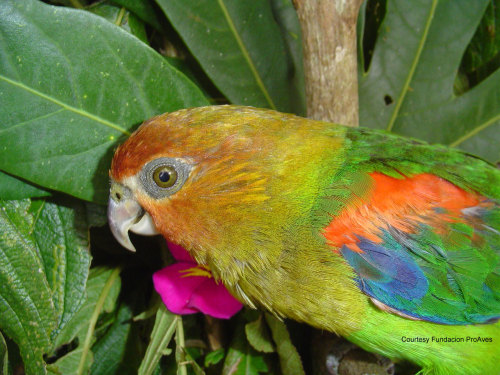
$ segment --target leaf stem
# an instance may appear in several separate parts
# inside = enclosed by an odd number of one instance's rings
[[[96,305],[90,320],[82,350],[82,352],[78,368],[76,374],[78,375],[82,375],[84,371],[86,359],[90,350],[92,340],[98,318],[104,306],[107,297],[112,287],[119,275],[121,271],[121,267],[118,267],[111,273],[103,288]]]
[[[177,371],[177,375],[187,375],[187,368],[186,364],[187,364],[185,357],[185,344],[183,324],[181,315],[177,319],[176,342],[177,345],[176,350],[176,357],[178,367]]]
[[[118,26],[121,26],[126,9],[125,7],[122,7],[114,23]]]
[[[71,5],[75,8],[80,9],[84,9],[84,7],[79,0],[70,0]]]

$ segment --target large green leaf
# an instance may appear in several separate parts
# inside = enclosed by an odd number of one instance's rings
[[[103,310],[110,312],[115,305],[118,294],[120,290],[120,281],[118,277],[119,270],[113,270],[99,267],[97,268],[92,268],[87,282],[85,292],[86,294],[84,302],[77,312],[55,339],[55,347],[57,347],[70,342],[77,337],[83,341],[88,331],[92,316],[98,316]]]
[[[30,199],[21,201],[0,201],[0,328],[18,344],[28,374],[38,374],[46,372],[42,355],[53,350],[53,338],[67,323],[82,304],[90,257],[87,249],[86,228],[80,220],[83,204],[74,204],[74,208],[41,201],[31,204]]]
[[[36,220],[32,228],[32,233],[38,249],[44,268],[43,273],[52,292],[52,300],[58,320],[56,327],[51,333],[51,338],[56,337],[84,302],[85,294],[85,286],[87,281],[90,264],[90,255],[88,249],[88,225],[86,219],[85,208],[83,204],[69,201],[58,204],[49,203],[43,200],[39,200],[32,203],[30,211]],[[62,205],[63,203],[74,208],[70,209]]]
[[[128,305],[122,305],[118,311],[117,318],[113,324],[106,333],[92,348],[94,355],[94,361],[92,365],[90,373],[95,375],[132,374],[137,374],[137,367],[131,367],[131,358],[126,357],[127,344],[131,340],[135,341],[137,337],[131,337],[132,319],[132,312]]]
[[[182,0],[156,0],[205,71],[222,93],[233,103],[278,109],[284,111],[291,111],[291,93],[289,89],[290,71],[282,36],[273,15],[269,1],[265,0],[234,0],[230,1],[216,0],[187,1]]]
[[[438,143],[459,147],[493,161],[500,160],[500,105],[500,69],[471,90],[460,96],[454,95],[453,86],[462,57],[484,13],[489,0],[421,0],[417,1],[391,0],[387,2],[387,12],[379,32],[369,70],[360,79],[360,125],[389,129],[398,133]]]
[[[306,116],[305,83],[303,64],[303,53],[301,28],[296,11],[291,0],[272,0],[271,4],[274,16],[279,26],[285,42],[285,46],[289,59],[289,63],[292,67],[291,75],[292,77],[288,82],[290,86],[292,111],[296,114]]]
[[[7,200],[18,200],[26,198],[35,197],[40,197],[49,196],[50,192],[46,191],[12,176],[0,171],[0,199]]]
[[[78,347],[57,361],[49,367],[53,373],[57,373],[81,375],[87,372],[93,362],[93,353],[90,349],[94,343],[96,327],[98,319],[103,312],[111,312],[114,310],[121,286],[121,281],[119,275],[120,269],[93,268],[90,273],[86,289],[86,297],[84,303],[74,316],[55,339],[55,346],[57,347],[78,337]]]
[[[86,354],[86,361],[84,362],[82,367],[79,367],[81,358],[84,351],[82,347],[78,347],[78,348],[68,353],[62,357],[58,359],[56,363],[48,366],[49,374],[60,375],[73,375],[88,374],[90,367],[93,362],[93,356],[91,352]]]
[[[45,187],[65,192],[84,199],[104,202],[107,196],[108,184],[108,171],[112,150],[118,139],[127,135],[133,127],[153,115],[186,107],[208,104],[199,89],[166,62],[164,58],[127,32],[99,17],[84,11],[52,6],[33,0],[18,1],[7,0],[0,2],[0,113],[2,120],[0,124],[0,169]]]

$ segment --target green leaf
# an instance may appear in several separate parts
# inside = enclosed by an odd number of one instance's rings
[[[261,314],[258,319],[245,325],[245,331],[247,339],[254,349],[261,352],[270,353],[275,351],[273,346],[271,337],[267,327],[262,318]]]
[[[166,354],[167,348],[176,330],[179,317],[169,312],[162,303],[158,309],[153,329],[151,334],[151,338],[143,360],[139,368],[138,375],[148,375],[153,374],[162,356]]]
[[[86,369],[90,368],[93,360],[93,353],[89,350],[95,339],[95,333],[97,320],[102,312],[110,312],[114,310],[121,285],[119,275],[120,269],[91,268],[86,290],[87,296],[81,307],[56,338],[55,346],[57,347],[70,342],[78,336],[79,344],[76,349],[69,353],[70,358],[63,359],[63,357],[54,363],[52,367],[57,369],[59,365],[66,367],[69,361],[78,363],[74,369],[78,375],[83,374]]]
[[[93,362],[93,357],[92,353],[87,353],[86,355],[88,359],[85,362],[79,373],[79,365],[84,351],[83,347],[78,347],[78,348],[68,353],[60,358],[53,364],[47,366],[49,373],[59,375],[70,375],[87,374],[90,369],[90,366]]]
[[[0,328],[18,344],[27,372],[35,374],[46,372],[42,356],[52,350],[54,338],[72,317],[83,302],[84,291],[90,259],[88,251],[87,228],[86,222],[81,219],[85,211],[82,203],[65,202],[64,205],[47,202],[43,200],[35,201],[24,200],[20,201],[0,201],[0,280]]]
[[[100,267],[91,269],[85,290],[86,296],[83,304],[72,319],[68,323],[55,339],[55,348],[73,341],[77,336],[82,343],[88,331],[92,317],[100,313],[104,310],[109,312],[113,310],[120,291],[120,281],[114,273],[113,275],[113,270]],[[104,296],[104,288],[108,282],[112,284],[110,288]],[[104,298],[104,301],[102,306],[97,303]]]
[[[302,36],[300,23],[295,9],[291,0],[271,0],[272,11],[284,39],[291,73],[292,78],[288,80],[289,88],[291,95],[291,104],[293,113],[303,116],[307,115],[306,114],[305,84],[303,65]]]
[[[3,336],[1,332],[0,333],[0,374],[6,375],[9,374],[8,357],[8,352],[7,345]]]
[[[466,0],[424,0],[417,2],[395,0],[387,2],[386,15],[379,32],[369,70],[360,77],[360,125],[387,129],[405,135],[451,146],[458,146],[468,151],[493,161],[500,160],[500,150],[497,145],[500,141],[500,69],[495,72],[473,89],[460,96],[454,94],[453,87],[463,54],[477,27],[488,4],[487,0],[470,1]]]
[[[278,25],[274,19],[270,4],[267,0],[248,1],[244,0],[204,0],[195,2],[182,0],[156,0],[207,74],[222,93],[233,103],[278,109],[284,111],[292,111],[289,87],[290,74],[284,43]]]
[[[147,37],[144,25],[137,17],[129,12],[126,8],[103,2],[102,3],[98,3],[88,8],[89,11],[104,18],[110,22],[122,28],[138,38],[142,41],[147,44]]]
[[[357,20],[357,41],[356,39],[357,45],[357,50],[358,70],[358,74],[364,72],[365,64],[364,38],[366,28],[368,27],[366,26],[367,21],[366,12],[368,1],[363,1],[360,7]]]
[[[209,353],[205,356],[204,362],[204,366],[207,367],[218,364],[223,358],[224,360],[225,352],[224,348],[220,348],[218,349],[213,351]]]
[[[88,225],[86,219],[84,203],[65,200],[56,204],[47,202],[43,200],[33,201],[30,211],[35,219],[32,229],[33,234],[44,268],[44,274],[52,293],[52,301],[58,318],[57,327],[50,333],[53,340],[83,304],[85,297],[85,287],[88,276],[88,270],[90,266],[90,255],[88,249]]]
[[[94,361],[91,368],[90,374],[101,375],[126,374],[131,374],[136,373],[137,368],[130,368],[130,362],[126,355],[127,345],[130,338],[131,331],[132,310],[126,305],[122,305],[118,311],[117,318],[113,324],[107,331],[105,335],[91,348],[94,355]],[[134,336],[132,339],[136,339]]]
[[[14,177],[0,171],[0,199],[7,200],[19,200],[27,198],[40,197],[50,196],[50,192],[41,189],[33,185]]]
[[[108,194],[108,170],[112,151],[119,139],[129,134],[131,129],[144,120],[156,114],[181,108],[208,104],[199,89],[166,62],[164,58],[125,31],[105,20],[88,12],[52,6],[33,0],[18,1],[7,0],[0,2],[0,114],[3,120],[0,126],[0,147],[3,156],[0,160],[0,169],[50,189],[59,190],[84,199],[105,202]]]
[[[295,375],[305,375],[299,355],[296,349],[292,343],[287,329],[285,324],[270,314],[266,312],[265,317],[271,331],[273,339],[276,345],[276,349],[280,360],[281,369],[284,374]]]
[[[223,375],[257,375],[263,372],[268,372],[268,368],[262,355],[254,350],[249,344],[245,338],[243,326],[240,326],[236,329],[234,337],[230,345],[224,364],[222,372]]]
[[[55,280],[46,273],[53,261],[58,258],[60,252],[65,252],[69,242],[75,241],[78,236],[75,229],[69,227],[65,221],[72,216],[70,208],[61,209],[60,214],[48,219],[46,212],[53,210],[53,205],[48,203],[46,208],[41,208],[34,214],[30,212],[30,200],[21,201],[0,201],[0,328],[18,344],[28,374],[45,373],[45,366],[42,356],[52,348],[52,334],[59,329],[58,325],[63,323],[63,317],[68,318],[79,303],[81,297],[78,290],[67,296],[59,294],[60,290],[57,283],[49,282]],[[67,284],[79,289],[79,275],[67,274],[69,270],[65,259],[61,259],[59,275],[63,275],[67,280]],[[41,238],[33,233],[34,228],[44,226],[52,231],[52,236]],[[61,245],[61,236],[66,236],[68,242]],[[61,310],[60,301],[69,305]],[[46,249],[53,249],[53,254],[45,253]],[[77,248],[71,250],[78,254],[82,250]],[[60,222],[50,222],[54,217]]]

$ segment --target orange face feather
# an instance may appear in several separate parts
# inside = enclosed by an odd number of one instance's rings
[[[256,117],[251,109],[232,107],[225,113],[209,109],[182,111],[158,116],[146,122],[125,142],[116,151],[109,175],[118,183],[137,174],[146,163],[160,157],[182,158],[190,163],[193,167],[189,178],[178,193],[163,199],[153,199],[140,189],[135,192],[137,201],[151,215],[155,224],[169,240],[190,249],[203,242],[204,250],[197,253],[198,260],[203,262],[202,253],[214,247],[221,247],[220,241],[230,241],[230,233],[236,238],[247,238],[250,231],[253,237],[269,232],[275,221],[272,215],[264,216],[260,204],[273,198],[273,203],[266,208],[271,213],[286,210],[297,216],[304,208],[303,203],[310,206],[315,197],[305,195],[302,202],[296,199],[288,201],[290,195],[295,197],[298,191],[312,189],[317,183],[320,171],[305,171],[294,164],[304,155],[308,156],[308,162],[323,159],[323,155],[338,154],[341,147],[343,128],[335,128],[325,134],[323,123],[308,123],[306,119],[271,111],[263,111]],[[261,228],[241,225],[246,222],[260,223]],[[313,138],[311,133],[316,127],[317,131]],[[236,122],[232,120],[236,115],[240,119]],[[330,169],[336,166],[330,163]]]

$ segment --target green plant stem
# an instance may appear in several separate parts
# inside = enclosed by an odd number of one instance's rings
[[[157,312],[154,326],[151,335],[151,339],[141,364],[138,371],[138,375],[149,375],[153,373],[162,356],[164,355],[177,326],[177,320],[181,318],[169,312],[168,312],[162,303]]]
[[[126,10],[124,7],[122,7],[114,23],[118,26],[121,26]]]
[[[121,271],[121,267],[117,267],[111,274],[106,282],[104,286],[97,302],[91,318],[83,346],[82,353],[76,375],[82,375],[85,367],[85,361],[88,354],[90,350],[92,340],[98,318],[104,306],[107,297],[113,285],[119,276]]]
[[[84,9],[84,7],[79,0],[70,0],[71,5],[75,8],[80,9]]]
[[[176,340],[177,346],[177,363],[178,367],[177,374],[180,375],[187,375],[187,369],[185,357],[185,343],[183,325],[182,317],[179,316],[177,320]]]

